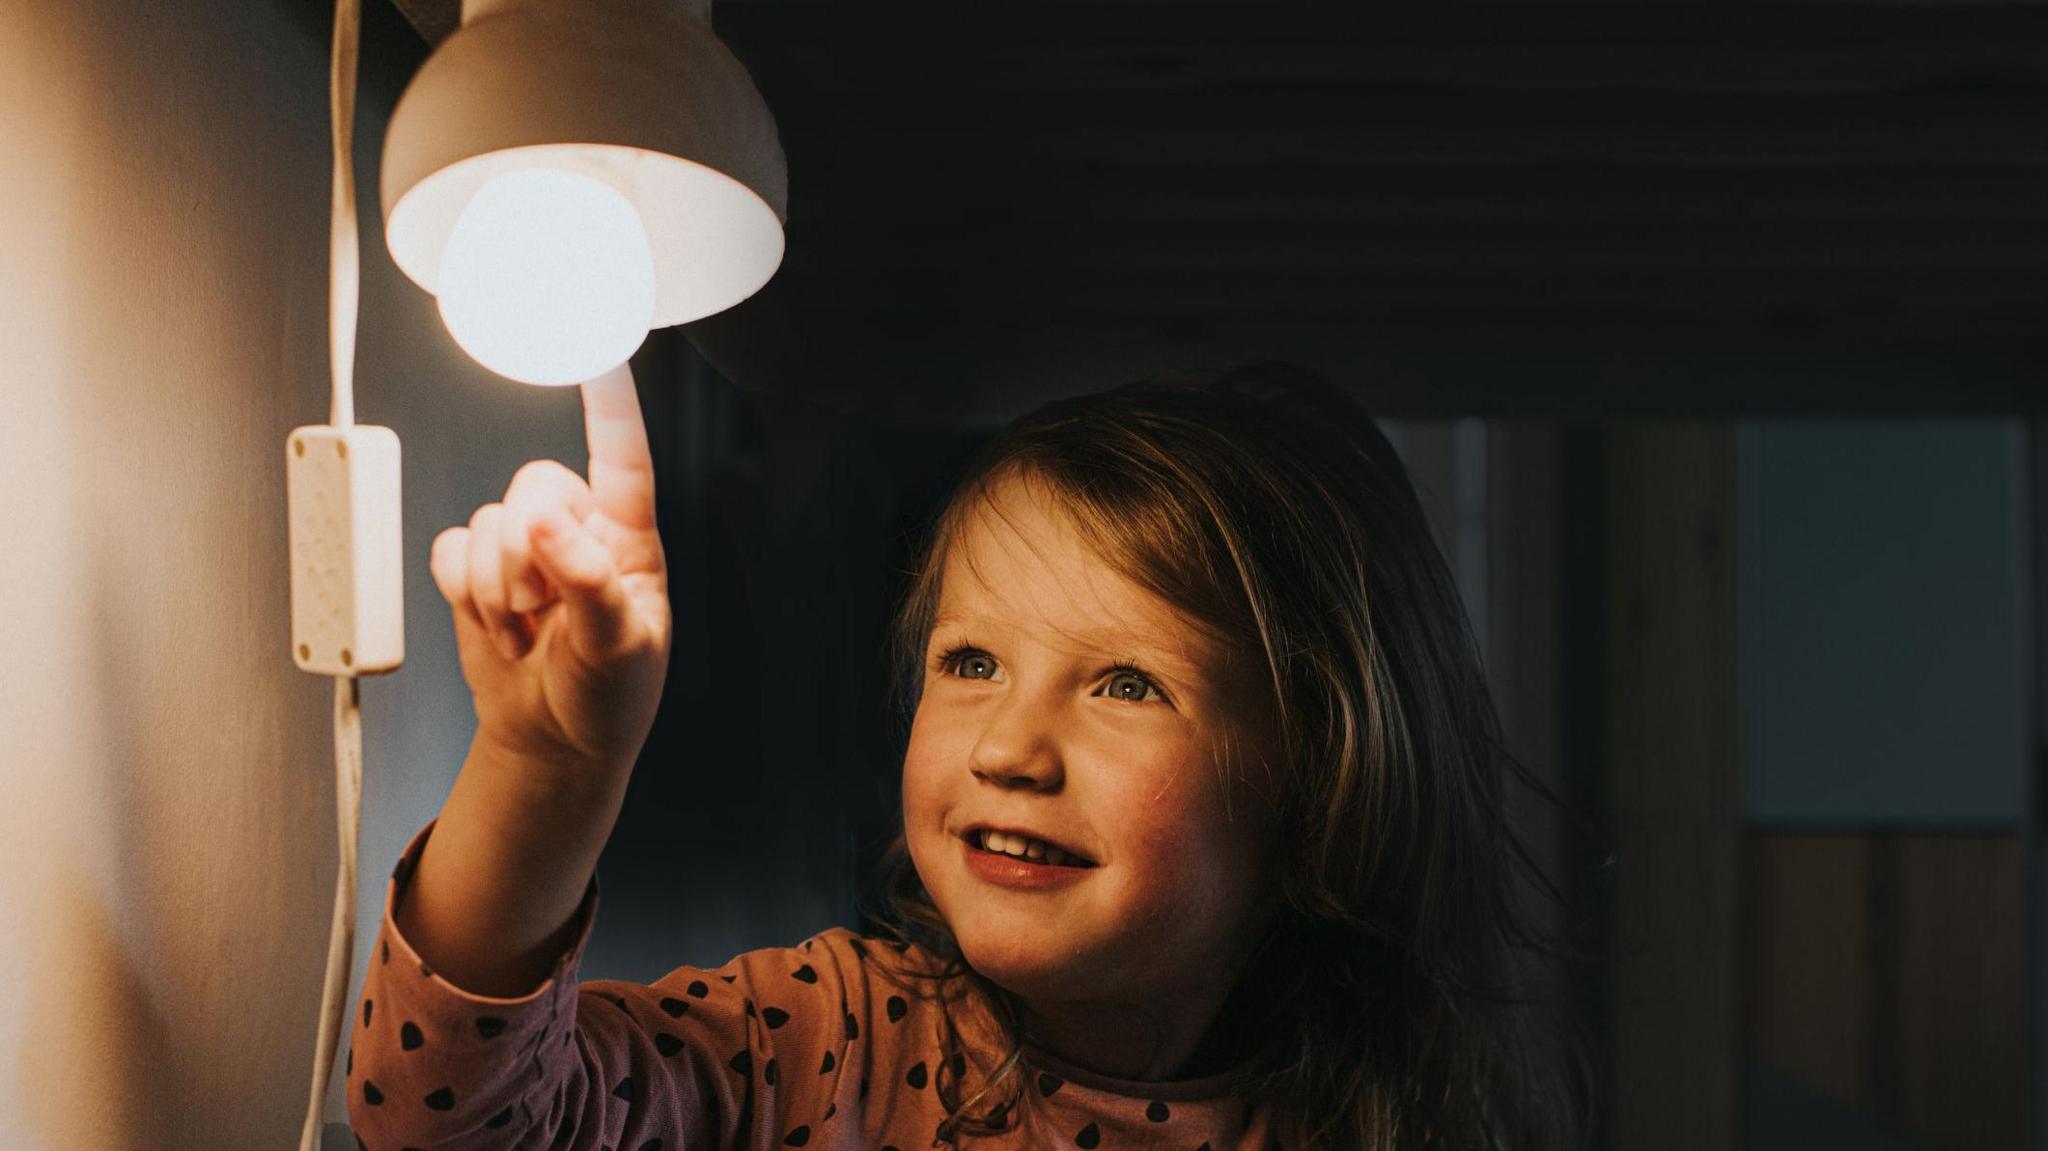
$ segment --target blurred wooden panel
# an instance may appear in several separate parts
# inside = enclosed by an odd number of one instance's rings
[[[1936,1151],[2018,1151],[2026,1142],[2023,851],[2012,835],[1883,833],[1855,834],[1756,833],[1747,838],[1748,1048],[1751,1059],[1834,1101],[1865,1111]]]
[[[1868,960],[1870,853],[1869,837],[1853,835],[1758,835],[1748,837],[1748,1047],[1752,1058],[1835,1100],[1875,1110],[1870,1096],[1872,1037],[1867,1031],[1880,1008]]]
[[[2025,1116],[2023,946],[2025,916],[2022,849],[2015,838],[1914,836],[1898,839],[1901,906],[1897,925],[1900,1115],[1907,1129],[1941,1150],[2021,1148]]]
[[[1563,436],[1555,421],[1493,421],[1486,426],[1485,502],[1489,638],[1487,668],[1508,749],[1557,798],[1569,793],[1562,753],[1560,669],[1562,664],[1562,602]],[[1570,898],[1574,865],[1569,820],[1558,804],[1519,786],[1510,790],[1511,817],[1526,839],[1526,845],[1551,880]],[[1564,932],[1569,926],[1566,910],[1547,898],[1534,898],[1540,927],[1547,932]]]
[[[1740,796],[1737,751],[1734,429],[1726,423],[1618,424],[1608,431],[1606,457],[1607,576],[1608,791],[1616,858],[1613,873],[1613,1145],[1623,1151],[1733,1151],[1739,1128],[1739,842]]]

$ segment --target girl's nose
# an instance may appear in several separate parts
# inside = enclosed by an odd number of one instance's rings
[[[1047,757],[1034,757],[1026,759],[1006,760],[996,765],[987,765],[977,756],[971,768],[974,775],[984,782],[1008,789],[1051,790],[1060,775],[1056,767]]]
[[[1045,711],[1012,698],[997,709],[971,751],[969,766],[976,779],[1005,788],[1051,789],[1058,785],[1062,772],[1058,750]]]

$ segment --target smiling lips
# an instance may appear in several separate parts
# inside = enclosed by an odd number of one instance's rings
[[[1070,869],[1094,868],[1095,863],[1073,850],[1027,831],[1004,829],[981,825],[968,828],[963,837],[969,845],[978,851],[1028,862]]]
[[[994,851],[978,845],[975,840],[987,834],[1003,836],[1002,832],[990,832],[986,829],[977,829],[960,837],[965,867],[977,877],[994,886],[1024,891],[1044,891],[1077,884],[1097,870],[1094,866],[1077,863],[1056,863]],[[1048,854],[1057,848],[1046,847]]]

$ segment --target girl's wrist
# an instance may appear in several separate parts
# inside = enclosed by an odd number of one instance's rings
[[[638,754],[621,762],[602,760],[566,745],[555,744],[536,746],[535,740],[511,735],[481,723],[473,736],[469,763],[482,763],[484,771],[496,777],[517,782],[521,790],[531,791],[534,801],[550,805],[561,802],[602,801],[624,785]]]

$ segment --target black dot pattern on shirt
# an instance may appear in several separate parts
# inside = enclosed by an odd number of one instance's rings
[[[969,1060],[958,1050],[917,1062],[904,1076],[904,1083],[918,1092],[940,1080],[933,1069],[942,1069],[957,1081],[964,1077]],[[792,1020],[791,1010],[759,1004],[747,997],[743,1009],[771,1030],[783,1027]],[[683,1038],[649,1027],[647,1033],[662,1056],[672,1058],[690,1049]],[[397,1034],[402,1051],[415,1051],[425,1047],[425,1031],[415,1020],[403,1020]],[[481,1039],[493,1040],[509,1029],[506,1018],[479,1015],[472,1018]],[[1099,1121],[1088,1123],[1070,1137],[1084,1151],[1101,1147],[1104,1134]],[[453,1111],[457,1098],[452,1086],[444,1086],[424,1097],[424,1106],[437,1112]],[[802,1124],[785,1131],[781,1146],[802,1148],[812,1141],[818,1125]],[[883,1007],[891,1025],[908,1019],[909,1005],[904,995],[887,995]],[[689,1013],[690,1003],[675,994],[651,999],[672,1020]],[[1152,1124],[1167,1124],[1175,1118],[1166,1101],[1148,1100],[1142,1108]],[[840,1004],[846,1040],[858,1039],[862,1023],[842,995]],[[1033,1071],[1041,1096],[1052,1096],[1064,1086],[1064,1080],[1050,1072]],[[823,981],[818,967],[804,962],[788,974],[794,980],[816,987]],[[490,1117],[482,1126],[495,1131],[509,1126],[518,1109],[511,1104]],[[634,1075],[619,1081],[611,1094],[631,1104],[639,1093]],[[745,1077],[754,1072],[752,1052],[741,1049],[727,1066]],[[707,999],[710,988],[702,979],[690,981],[678,994],[693,999]],[[371,1106],[383,1105],[385,1092],[367,1079],[362,1081],[363,1099]],[[830,1075],[842,1065],[833,1049],[822,1051],[818,1075]],[[985,1117],[992,1129],[1008,1130],[1010,1107],[999,1107]],[[763,1063],[760,1071],[768,1085],[776,1085],[780,1065],[772,1057]],[[536,1074],[540,1073],[537,1053],[553,1032],[544,1029],[525,1050],[535,1051]],[[631,1151],[662,1151],[665,1141],[654,1137],[631,1147]],[[361,1024],[366,1030],[374,1024],[374,1004],[365,997]],[[632,1019],[632,1006],[617,995],[599,993]],[[822,1124],[835,1116],[837,1107],[828,1090],[828,1106],[817,1121]],[[566,1119],[557,1137],[567,1141],[576,1130]],[[1256,1104],[1245,1102],[1243,1125],[1249,1128]],[[859,1096],[865,1099],[870,1083],[864,1075],[859,1082]],[[353,1078],[352,1046],[347,1053],[345,1074]],[[389,963],[389,942],[381,945],[382,962]],[[867,951],[849,939],[849,947],[865,957]],[[736,982],[736,975],[717,973],[728,984]],[[565,1046],[573,1037],[566,1028],[561,1035]],[[1196,1151],[1211,1151],[1211,1144],[1204,1142]],[[1268,1143],[1268,1151],[1279,1148],[1277,1140]],[[443,1043],[444,1033],[437,1033],[437,1044]],[[880,1151],[896,1151],[892,1144]]]

